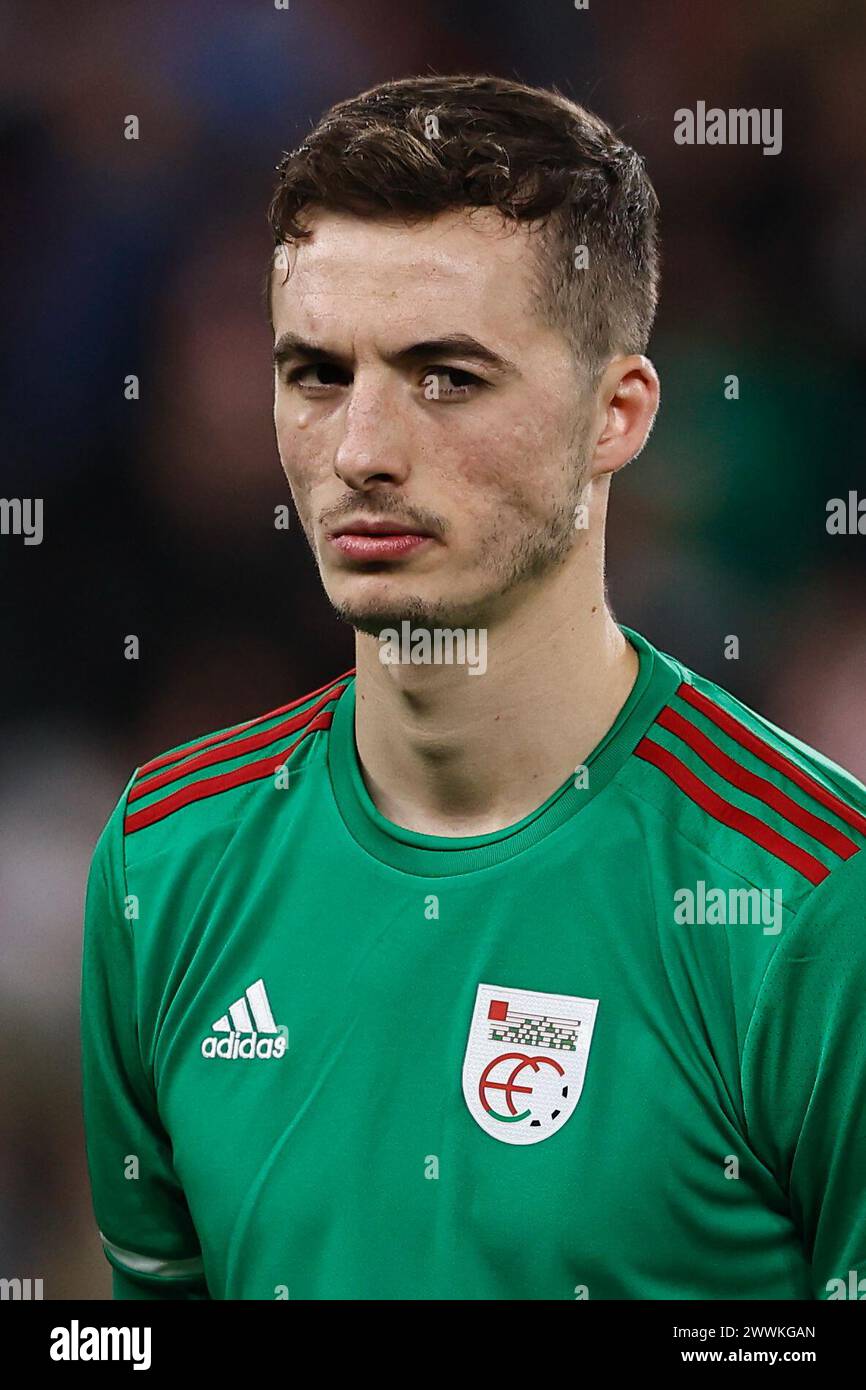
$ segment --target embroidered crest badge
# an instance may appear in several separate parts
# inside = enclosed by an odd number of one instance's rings
[[[581,1095],[599,1000],[483,984],[478,986],[463,1066],[463,1093],[471,1115],[485,1132],[507,1144],[535,1144],[557,1132],[571,1116]]]

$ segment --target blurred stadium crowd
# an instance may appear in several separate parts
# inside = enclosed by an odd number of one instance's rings
[[[3,179],[2,496],[45,498],[43,544],[0,536],[3,680],[0,797],[0,1003],[6,1044],[0,1051],[0,1275],[44,1278],[46,1298],[108,1297],[109,1281],[91,1217],[78,1106],[78,980],[83,886],[94,841],[133,767],[169,745],[282,704],[352,665],[352,638],[330,614],[299,526],[276,531],[273,507],[288,500],[272,434],[268,328],[260,291],[269,245],[265,214],[276,162],[329,104],[388,77],[426,71],[488,71],[559,89],[597,110],[644,154],[662,202],[664,278],[653,356],[662,377],[662,412],[647,450],[614,484],[609,546],[610,594],[618,617],[866,779],[866,537],[827,534],[827,500],[866,488],[861,421],[866,350],[866,14],[861,0],[605,0],[578,12],[570,0],[356,0],[294,0],[280,11],[269,0],[93,1],[79,7],[0,3]],[[697,103],[783,109],[783,152],[770,158],[754,147],[682,147],[673,142],[674,110]],[[140,637],[140,660],[123,659],[126,635]],[[139,376],[140,400],[124,399],[124,377]],[[139,116],[140,139],[123,139],[123,119]],[[726,636],[739,636],[739,660],[724,659]],[[738,376],[739,400],[725,399],[724,381]]]

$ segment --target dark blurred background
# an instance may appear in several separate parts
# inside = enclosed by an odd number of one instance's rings
[[[644,154],[661,199],[665,275],[652,355],[662,378],[662,410],[649,446],[614,483],[609,546],[610,594],[618,617],[866,779],[866,536],[827,534],[827,500],[866,490],[862,427],[866,349],[866,10],[861,0],[592,0],[586,12],[567,0],[294,0],[282,11],[269,0],[89,0],[87,6],[0,4],[0,135],[3,157],[2,496],[44,498],[43,543],[0,535],[2,734],[0,738],[0,1114],[0,1276],[44,1279],[45,1298],[108,1297],[109,1281],[90,1210],[79,1110],[78,999],[82,896],[92,845],[133,767],[174,743],[265,711],[323,683],[352,664],[352,636],[332,618],[298,524],[275,531],[274,507],[289,500],[272,435],[270,341],[260,290],[270,243],[265,214],[277,160],[336,101],[384,79],[420,72],[488,71],[560,90],[595,109]],[[679,146],[673,140],[675,109],[707,106],[783,108],[783,152],[767,157],[755,146]],[[140,659],[124,659],[126,635],[140,637]],[[140,400],[124,399],[125,377],[140,378]],[[122,138],[127,115],[139,117],[140,139]],[[724,658],[726,636],[740,638],[739,659]],[[725,400],[724,381],[739,377],[739,400]]]

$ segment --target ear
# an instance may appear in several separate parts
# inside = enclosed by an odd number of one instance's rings
[[[614,358],[605,370],[596,392],[596,406],[598,430],[592,460],[592,477],[616,472],[640,453],[650,433],[659,405],[660,387],[657,373],[651,361],[643,355],[634,354],[624,357]]]

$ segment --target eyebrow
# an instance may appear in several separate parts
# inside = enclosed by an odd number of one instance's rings
[[[408,365],[421,360],[457,356],[487,365],[504,374],[518,373],[518,365],[468,334],[454,333],[412,344],[385,355],[385,361],[392,365]],[[292,332],[285,332],[278,339],[273,348],[273,363],[278,366],[291,358],[309,361],[327,360],[346,367],[346,360],[341,355],[307,340]]]

